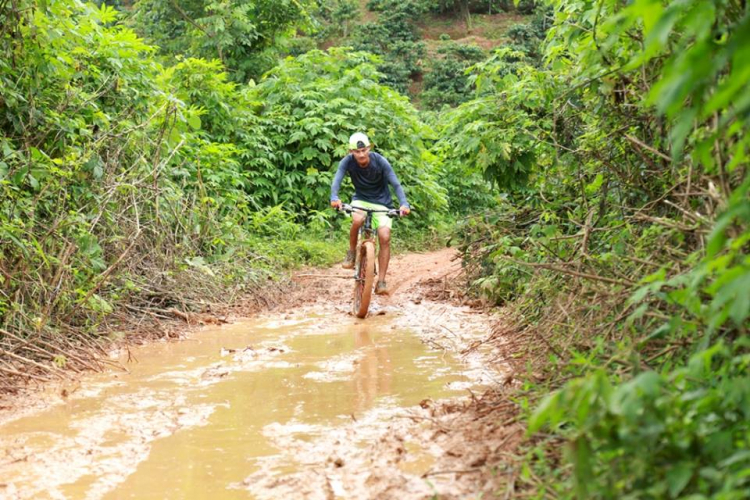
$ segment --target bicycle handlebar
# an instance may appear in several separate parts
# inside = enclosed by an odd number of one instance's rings
[[[372,209],[360,207],[355,207],[351,205],[347,204],[342,204],[339,210],[350,214],[355,211],[361,211],[371,213],[386,213],[390,217],[402,217],[401,211],[396,209],[381,210],[379,209]]]

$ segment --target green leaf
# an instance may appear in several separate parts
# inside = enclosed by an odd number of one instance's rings
[[[528,426],[528,434],[534,434],[546,424],[555,425],[557,417],[560,394],[556,392],[546,396],[534,411],[529,419]]]
[[[585,190],[587,194],[592,195],[596,193],[599,190],[603,183],[604,178],[603,174],[599,173],[592,182],[585,186]]]
[[[33,146],[29,148],[31,155],[32,160],[37,161],[43,160],[46,156],[37,148]]]
[[[679,462],[667,471],[666,477],[670,498],[677,498],[688,484],[693,476],[694,470],[692,463],[688,462]]]
[[[3,235],[8,238],[11,242],[15,244],[17,248],[21,251],[24,257],[28,258],[29,256],[28,250],[25,244],[20,241],[16,236],[6,231]]]
[[[721,296],[726,294],[730,303],[729,315],[737,326],[742,326],[750,314],[750,270],[746,270],[744,274],[725,286],[725,287],[716,297],[717,302]]]
[[[97,294],[93,294],[88,300],[88,305],[90,309],[96,312],[108,314],[113,312],[114,309],[110,303]]]
[[[93,172],[92,172],[95,179],[101,179],[103,175],[103,170],[101,162],[98,162],[94,167]]]
[[[175,127],[176,128],[172,128],[168,136],[168,144],[171,146],[175,146],[181,142],[183,137],[183,134]]]
[[[199,130],[201,127],[201,119],[198,115],[194,114],[189,116],[187,121],[190,126],[193,130]]]
[[[588,498],[589,482],[592,475],[592,451],[591,446],[588,440],[585,436],[580,436],[571,442],[572,452],[574,464],[576,490],[579,498]]]

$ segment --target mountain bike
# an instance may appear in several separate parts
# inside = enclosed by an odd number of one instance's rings
[[[366,317],[368,311],[373,289],[373,284],[376,274],[376,231],[372,226],[372,219],[373,213],[385,213],[390,217],[396,218],[401,216],[400,211],[395,209],[387,210],[369,209],[343,204],[340,210],[350,214],[356,211],[365,213],[365,219],[359,230],[355,255],[354,278],[355,282],[353,291],[352,312],[355,316],[362,318]]]

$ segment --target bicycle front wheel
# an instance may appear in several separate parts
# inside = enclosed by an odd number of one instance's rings
[[[366,317],[368,310],[372,294],[375,271],[375,250],[373,242],[368,241],[362,244],[360,251],[359,264],[357,268],[353,298],[353,314],[360,318]]]

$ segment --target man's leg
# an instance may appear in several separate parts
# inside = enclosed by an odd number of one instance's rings
[[[359,229],[363,223],[365,218],[363,215],[354,213],[350,232],[350,249],[349,249],[341,266],[345,269],[354,269],[356,258],[355,253],[358,237],[358,233]]]
[[[364,214],[354,212],[352,215],[352,224],[350,230],[350,251],[354,252],[356,248],[358,237],[359,228],[361,227],[364,222],[365,218]]]
[[[378,260],[379,265],[378,274],[378,281],[385,281],[385,279],[389,263],[390,255],[390,240],[391,230],[387,227],[378,227],[379,247],[380,245]]]

